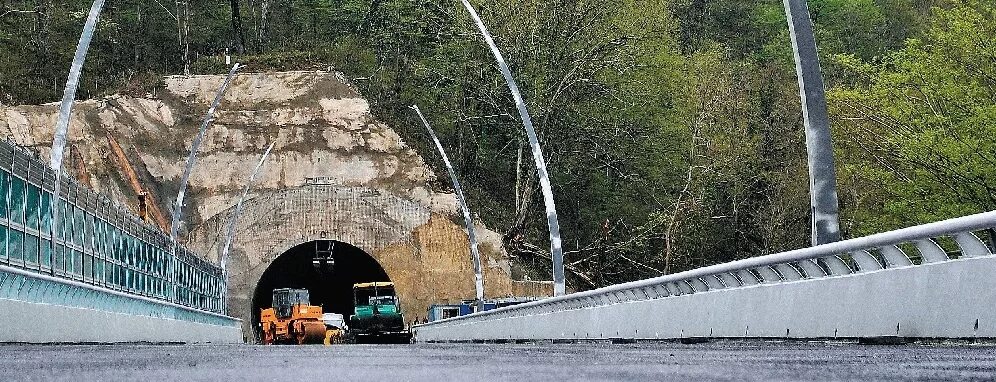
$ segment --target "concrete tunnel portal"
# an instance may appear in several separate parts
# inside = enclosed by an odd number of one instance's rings
[[[324,306],[326,311],[348,315],[352,310],[352,284],[362,282],[389,281],[395,284],[401,311],[407,323],[423,319],[430,304],[458,302],[474,296],[473,274],[466,231],[452,215],[432,210],[429,205],[390,191],[369,188],[312,184],[273,191],[259,192],[245,203],[232,238],[228,262],[228,314],[241,319],[246,342],[254,342],[259,322],[260,308],[271,307],[272,289],[285,287],[310,289],[311,303]],[[499,235],[481,235],[485,240],[481,248],[486,260],[484,268],[488,297],[497,298],[516,296],[549,296],[553,286],[547,282],[515,280],[511,275],[510,265],[502,250]],[[189,246],[200,253],[219,255],[234,207],[203,222],[192,232]],[[311,263],[316,249],[334,243],[333,257],[335,264],[333,271],[324,275],[316,271]]]
[[[273,290],[279,288],[294,288],[307,289],[310,294],[311,305],[322,306],[325,313],[340,313],[347,319],[353,311],[354,305],[352,293],[352,286],[357,283],[391,280],[384,268],[372,256],[361,249],[348,243],[332,240],[316,240],[297,245],[280,255],[269,265],[256,285],[252,299],[252,312],[253,322],[259,322],[260,310],[271,307]],[[314,267],[312,261],[317,251],[330,249],[335,264],[330,272],[321,272]]]

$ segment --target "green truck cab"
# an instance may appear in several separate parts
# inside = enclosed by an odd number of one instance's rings
[[[410,333],[405,327],[405,323],[394,288],[394,284],[390,282],[355,283],[353,287],[354,299],[354,312],[349,319],[350,334],[358,342],[408,342],[411,337]]]

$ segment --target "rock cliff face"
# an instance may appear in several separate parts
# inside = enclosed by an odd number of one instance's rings
[[[314,72],[290,72],[263,74],[240,74],[227,92],[201,146],[197,164],[192,171],[188,193],[192,201],[184,212],[185,222],[196,225],[230,206],[265,147],[271,142],[277,142],[274,151],[256,186],[260,190],[274,190],[303,185],[307,178],[323,177],[343,186],[369,186],[405,195],[442,211],[451,211],[456,207],[452,198],[429,191],[427,185],[434,175],[415,152],[408,148],[393,130],[372,117],[367,102],[336,73]],[[108,145],[108,135],[119,142],[144,187],[158,196],[158,207],[167,212],[175,195],[186,157],[200,123],[224,76],[166,77],[164,90],[150,98],[116,96],[80,102],[75,106],[70,131],[70,147],[80,155],[70,155],[67,168],[84,168],[96,181],[91,186],[133,206],[136,202],[135,195]],[[57,104],[1,108],[0,132],[18,144],[33,148],[43,157],[47,158],[57,111]]]
[[[433,230],[447,236],[464,236],[464,231],[454,222],[457,205],[452,194],[436,192],[429,187],[435,176],[422,159],[391,128],[373,118],[368,104],[342,76],[333,72],[240,73],[230,86],[203,141],[187,192],[181,239],[206,257],[216,259],[224,224],[253,166],[268,144],[275,141],[275,148],[256,184],[257,196],[293,201],[292,195],[314,178],[325,185],[329,200],[337,199],[335,189],[367,190],[417,206],[418,223],[380,239],[370,239],[358,247],[377,258],[379,253],[415,239],[423,224],[448,225],[454,228]],[[72,115],[66,169],[93,188],[138,211],[139,192],[148,192],[160,225],[168,224],[171,207],[191,144],[206,110],[225,76],[166,77],[164,87],[144,97],[116,96],[78,102]],[[58,107],[57,103],[37,106],[0,106],[0,135],[47,158]],[[467,280],[454,284],[445,294],[411,288],[412,301],[425,302],[473,297],[472,277],[468,275],[469,251],[456,245],[437,252],[443,263],[398,265],[397,273],[413,267]],[[289,239],[265,249],[242,247],[233,248],[240,268],[229,272],[247,275],[232,297],[251,295],[255,276],[263,271],[284,248],[319,232],[303,225],[280,228],[293,231]],[[497,288],[488,295],[547,294],[547,285],[516,284],[509,276],[507,259],[496,234],[484,232],[489,277]],[[339,228],[341,232],[359,229],[367,222],[354,220]],[[259,208],[253,212],[254,219],[279,218]],[[390,203],[372,208],[392,211],[396,206]],[[232,311],[234,315],[245,316],[245,311]],[[466,238],[451,238],[465,243]],[[425,308],[409,306],[408,310]]]

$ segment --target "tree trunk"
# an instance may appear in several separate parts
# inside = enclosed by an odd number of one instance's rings
[[[259,26],[257,32],[257,37],[259,45],[259,53],[263,53],[265,50],[265,38],[266,20],[268,9],[269,4],[269,0],[262,0],[260,4]]]
[[[190,57],[189,34],[189,23],[190,19],[189,0],[185,0],[183,3],[183,45],[184,43],[183,52],[184,75],[190,75]]]
[[[232,34],[232,43],[234,52],[238,54],[243,54],[245,50],[245,39],[241,21],[240,6],[240,0],[230,0],[231,10]]]

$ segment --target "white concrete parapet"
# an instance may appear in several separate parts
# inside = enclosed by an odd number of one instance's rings
[[[498,309],[417,326],[414,330],[419,341],[606,339],[672,339],[694,337],[857,338],[889,336],[947,338],[996,337],[996,280],[991,227],[996,226],[996,212],[989,212],[815,247],[749,259]]]

